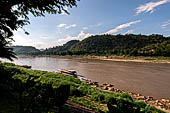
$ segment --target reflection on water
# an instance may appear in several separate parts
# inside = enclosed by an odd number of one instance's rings
[[[31,65],[33,69],[43,70],[50,71],[56,71],[60,68],[65,69],[72,69],[77,70],[78,74],[80,74],[92,80],[97,81],[101,83],[110,83],[123,90],[126,90],[131,91],[136,93],[140,93],[147,96],[148,95],[153,96],[159,99],[160,98],[165,98],[170,99],[170,64],[163,64],[145,63],[123,62],[113,62],[107,61],[93,60],[89,60],[77,58],[65,58],[57,57],[59,58],[43,57],[19,57],[19,59],[14,61],[16,64],[25,65],[23,64],[30,65]]]

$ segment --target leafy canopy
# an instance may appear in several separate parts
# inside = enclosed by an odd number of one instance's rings
[[[10,58],[16,56],[8,46],[10,45],[13,40],[12,38],[13,34],[13,32],[19,28],[23,28],[23,26],[28,24],[30,23],[29,20],[28,14],[33,14],[35,17],[40,16],[45,16],[45,13],[54,14],[60,14],[63,12],[69,14],[65,8],[68,7],[72,8],[72,7],[76,6],[78,0],[0,0],[0,41],[0,57],[9,58],[7,59],[13,60]],[[29,33],[24,30],[26,34],[30,34]]]

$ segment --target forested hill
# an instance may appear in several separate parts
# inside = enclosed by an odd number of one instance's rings
[[[35,55],[39,54],[38,55],[40,54],[51,55],[64,55],[71,54],[69,50],[73,47],[72,46],[80,42],[79,40],[72,40],[68,42],[62,46],[58,46],[51,48],[44,50],[46,51],[40,52],[35,53]]]
[[[40,52],[41,51],[35,48],[36,47],[28,46],[12,46],[14,53],[18,54],[16,55],[27,54],[31,54],[36,52]]]
[[[55,55],[121,55],[140,56],[170,56],[170,37],[165,37],[162,35],[155,35],[155,34],[147,36],[148,35],[139,35],[130,34],[126,35],[98,35],[92,36],[83,40],[79,42],[74,40],[69,42],[62,46],[58,46],[53,48],[47,49],[46,51],[37,53],[36,54]]]

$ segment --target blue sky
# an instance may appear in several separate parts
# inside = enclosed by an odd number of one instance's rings
[[[14,33],[14,40],[13,44],[16,45],[33,46],[39,49],[51,47],[61,45],[65,43],[70,40],[76,39],[78,40],[82,40],[92,35],[101,34],[131,34],[129,33],[138,34],[144,34],[148,35],[153,34],[161,34],[165,36],[170,36],[170,16],[169,12],[170,8],[170,0],[81,0],[77,5],[77,7],[71,8],[66,8],[70,13],[70,15],[65,14],[65,13],[53,15],[46,14],[46,17],[36,17],[36,18],[29,14],[31,24],[24,27],[24,29],[28,31],[31,35],[25,35],[22,29],[20,29]]]

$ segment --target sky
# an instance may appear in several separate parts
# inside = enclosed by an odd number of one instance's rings
[[[169,12],[170,8],[170,0],[81,0],[77,3],[77,7],[69,8],[65,8],[69,11],[69,15],[65,13],[52,15],[53,14],[45,14],[45,17],[35,17],[30,14],[29,16],[30,20],[30,24],[23,28],[31,34],[28,35],[24,34],[24,32],[21,28],[14,32],[14,40],[13,45],[33,46],[39,49],[43,49],[57,46],[62,45],[67,42],[71,40],[82,40],[92,35],[113,34],[111,35],[122,34],[145,34],[143,35],[160,34],[166,36],[170,36],[170,16]]]

